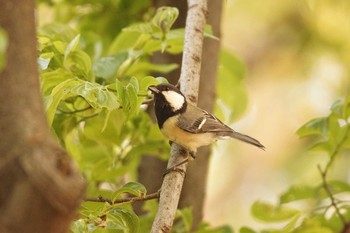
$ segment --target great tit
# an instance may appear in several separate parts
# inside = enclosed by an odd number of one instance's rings
[[[199,147],[211,144],[212,143],[219,139],[234,138],[253,145],[263,149],[265,148],[259,141],[249,136],[236,132],[228,126],[223,123],[213,115],[187,101],[185,96],[174,86],[170,84],[160,84],[156,86],[151,86],[148,88],[154,95],[155,113],[158,125],[161,131],[170,141],[180,145],[189,151],[191,156],[193,157]]]

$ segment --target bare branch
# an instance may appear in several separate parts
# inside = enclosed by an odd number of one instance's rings
[[[160,191],[158,191],[158,192],[146,195],[142,197],[131,197],[120,199],[119,199],[112,201],[113,200],[106,198],[101,197],[103,196],[95,197],[86,197],[84,200],[84,201],[89,202],[101,202],[105,203],[106,202],[112,205],[112,204],[131,203],[139,202],[144,201],[155,199],[158,199],[160,195]]]
[[[207,0],[188,0],[188,9],[186,23],[184,43],[184,49],[182,62],[180,79],[179,81],[181,90],[186,96],[189,101],[195,104],[197,103],[200,75],[204,26],[206,21],[207,11]],[[158,211],[152,226],[151,233],[170,232],[176,212],[183,184],[184,180],[182,173],[176,172],[171,172],[165,176],[162,184]],[[179,145],[173,143],[170,157],[168,163],[168,168],[170,168],[188,158],[188,152],[183,150]],[[187,164],[184,164],[178,167],[186,173]]]

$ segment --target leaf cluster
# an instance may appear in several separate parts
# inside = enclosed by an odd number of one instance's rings
[[[328,175],[335,160],[342,156],[348,156],[348,150],[350,146],[349,140],[350,99],[348,95],[345,99],[336,101],[331,107],[331,111],[328,116],[316,118],[311,120],[302,126],[296,133],[301,137],[312,137],[312,145],[311,150],[328,154],[328,161],[324,167],[319,166],[314,170],[320,172],[320,183],[313,185],[293,185],[285,192],[280,195],[278,204],[275,205],[261,201],[254,202],[251,210],[254,217],[263,222],[270,223],[279,224],[280,228],[264,230],[261,232],[278,232],[282,233],[287,232],[313,232],[324,233],[341,232],[349,226],[350,218],[350,204],[348,200],[350,193],[350,185],[348,181],[339,179],[328,180]],[[246,227],[241,229],[241,233],[256,232]]]
[[[148,200],[143,206],[145,214],[139,217],[135,214],[131,203],[114,203],[115,200],[126,199],[132,197],[144,197],[147,193],[145,187],[137,181],[137,170],[142,154],[153,155],[163,159],[169,155],[169,145],[147,113],[149,97],[147,87],[167,81],[161,77],[156,78],[148,75],[152,72],[167,73],[177,68],[178,64],[155,64],[150,62],[150,57],[154,52],[182,53],[184,29],[175,29],[171,28],[178,15],[178,9],[169,7],[162,7],[155,11],[148,7],[148,1],[139,1],[143,4],[132,4],[129,0],[115,1],[110,0],[92,1],[38,1],[50,5],[54,11],[55,23],[44,25],[38,29],[39,66],[41,73],[41,88],[44,99],[48,120],[56,137],[77,163],[88,183],[87,197],[102,197],[112,202],[84,202],[80,211],[80,216],[72,225],[72,233],[91,232],[148,232],[150,228],[157,210],[157,202]],[[190,209],[179,210],[174,232],[189,232],[192,225],[192,215]],[[231,232],[228,227],[213,229],[207,224],[203,224],[197,232]],[[205,33],[210,37],[211,31],[208,26]],[[120,14],[121,9],[126,11]]]

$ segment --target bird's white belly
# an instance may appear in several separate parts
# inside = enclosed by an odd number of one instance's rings
[[[194,134],[183,130],[176,126],[177,119],[178,118],[174,117],[169,119],[163,124],[163,126],[161,130],[162,132],[169,140],[174,142],[178,144],[191,151],[196,152],[197,148],[203,146],[208,145],[216,141],[215,136],[211,133],[204,133]]]

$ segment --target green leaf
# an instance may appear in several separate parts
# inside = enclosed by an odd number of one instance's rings
[[[122,107],[123,105],[123,111],[126,112],[127,112],[127,105],[128,101],[127,98],[126,89],[122,82],[121,82],[118,80],[116,80],[117,99],[119,103],[120,103]]]
[[[137,197],[142,197],[146,195],[147,191],[144,185],[141,184],[136,182],[130,182],[126,184],[121,188],[116,191],[113,196],[114,196],[114,200],[118,198],[119,198],[122,193],[127,193]]]
[[[299,211],[294,209],[283,206],[276,206],[266,203],[260,201],[256,201],[253,205],[251,209],[252,215],[258,219],[265,222],[278,222],[287,220],[299,213]]]
[[[8,39],[7,32],[3,29],[0,26],[0,72],[2,71],[6,64],[7,57],[7,53],[6,53],[8,45]]]
[[[149,23],[136,23],[138,24],[134,24],[123,29],[124,32],[137,32],[143,34],[151,34],[154,30],[151,24]]]
[[[91,70],[91,60],[88,54],[81,50],[75,50],[77,51],[72,51],[65,56],[64,59],[64,66],[74,74],[79,77],[83,77],[87,80],[89,78],[89,74]]]
[[[80,39],[80,35],[79,34],[71,40],[67,47],[65,51],[65,56],[67,56],[72,52],[76,51],[77,48],[79,44]]]
[[[135,233],[139,231],[139,220],[137,215],[130,211],[124,208],[113,208],[107,215],[109,220],[111,220],[109,226],[106,227],[109,229],[120,229],[127,230],[123,232],[135,232]]]
[[[75,233],[83,233],[88,232],[87,226],[86,222],[82,219],[77,219],[79,220],[74,221],[71,227],[72,232]]]
[[[141,73],[149,73],[154,72],[163,73],[165,74],[170,72],[174,70],[179,67],[179,65],[174,63],[172,64],[155,64],[147,62],[138,62],[137,65],[131,66],[127,73],[127,74],[133,76],[133,75],[137,75]]]
[[[51,60],[54,56],[54,53],[53,52],[49,52],[47,53],[41,53],[39,58],[38,60],[39,66],[41,70],[45,70],[47,69],[49,64]]]
[[[51,125],[59,103],[65,96],[70,89],[80,83],[79,81],[73,79],[69,79],[59,84],[54,88],[53,89],[51,93],[46,99],[46,109],[48,117],[48,121],[50,125]]]
[[[293,231],[293,233],[334,233],[330,228],[323,226],[319,222],[314,219],[305,219],[305,220],[300,227]]]
[[[280,203],[283,204],[287,203],[304,199],[308,199],[313,198],[315,194],[315,190],[313,187],[300,185],[296,185],[292,186],[284,193],[280,196]]]
[[[303,137],[313,135],[326,135],[328,131],[328,119],[325,117],[319,117],[321,118],[316,118],[311,120],[305,124],[297,130],[297,134],[301,137]]]
[[[106,79],[108,79],[113,78],[116,74],[120,66],[128,57],[128,53],[126,52],[121,52],[123,53],[118,53],[118,54],[100,58],[93,66],[93,72],[94,70],[96,76]]]
[[[220,56],[219,75],[217,85],[217,91],[218,99],[222,102],[225,107],[231,111],[229,114],[229,120],[230,122],[238,118],[242,114],[245,109],[247,105],[247,96],[246,89],[242,81],[245,76],[245,67],[243,63],[236,57],[232,54],[227,51],[223,50],[220,52]],[[218,106],[215,107],[218,108]]]
[[[219,40],[219,38],[215,36],[214,36],[212,28],[212,26],[208,24],[206,24],[204,28],[204,36],[208,38],[214,39],[215,40]]]
[[[327,184],[330,190],[333,195],[341,193],[350,192],[350,184],[340,180],[330,180],[332,181],[327,181]],[[317,193],[317,197],[320,199],[322,199],[329,198],[329,194],[325,191],[322,185],[320,185]]]
[[[240,227],[239,233],[255,233],[257,232],[248,227],[242,227],[241,229]]]
[[[125,30],[127,31],[122,31],[118,36],[113,42],[109,48],[108,53],[109,55],[113,54],[117,54],[123,52],[128,51],[128,50],[133,48],[137,42],[141,34],[139,32],[135,31],[129,31]]]
[[[190,232],[191,230],[193,219],[192,212],[192,208],[188,207],[177,211],[176,216],[176,217],[181,219],[184,227],[184,229],[186,232]]]
[[[179,14],[179,12],[177,8],[173,7],[162,7],[158,8],[156,13],[151,22],[152,22],[152,24],[159,28],[162,32],[163,34],[167,34],[170,29],[177,18]]]
[[[194,232],[192,233],[232,233],[234,232],[232,228],[228,226],[211,227],[208,223],[202,222],[198,227],[198,229]]]
[[[158,85],[159,83],[159,81],[155,78],[152,76],[146,76],[142,78],[140,82],[140,91],[144,92],[144,94],[147,94],[148,92],[148,87],[152,85]]]
[[[42,92],[45,96],[49,95],[52,91],[52,89],[61,83],[66,80],[72,79],[73,80],[74,79],[74,75],[70,72],[64,69],[60,68],[53,71],[41,73],[41,82],[42,80],[41,86]]]
[[[93,108],[100,108],[98,109],[105,108],[111,110],[117,109],[121,106],[120,105],[117,98],[115,94],[108,90],[107,89],[106,87],[96,83],[92,83],[87,81],[85,81],[77,85],[70,90],[72,94],[78,95],[83,97]]]

